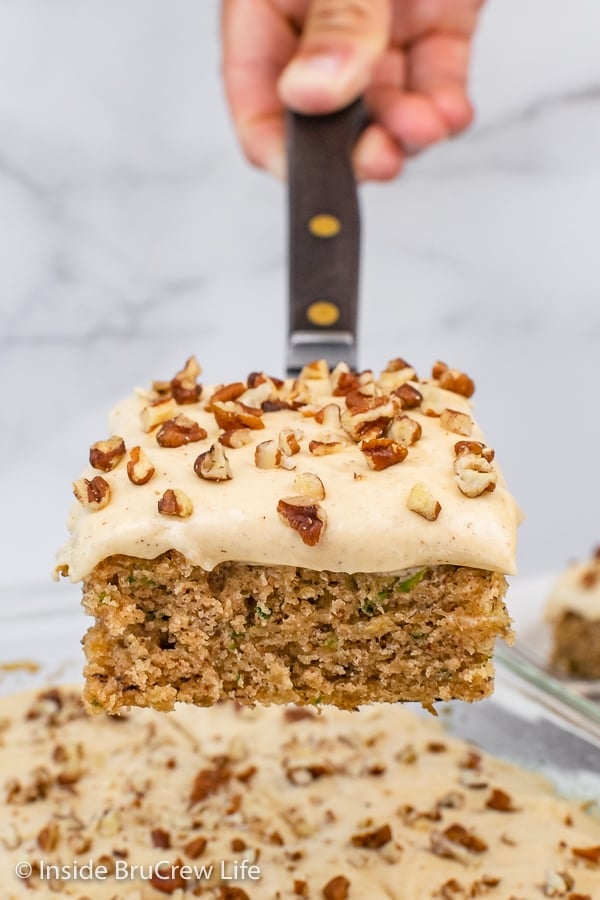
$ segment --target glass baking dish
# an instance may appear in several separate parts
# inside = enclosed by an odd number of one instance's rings
[[[546,775],[561,796],[589,801],[600,815],[600,705],[584,698],[569,689],[567,685],[501,644],[496,655],[497,674],[495,696],[475,704],[455,703],[437,704],[437,711],[443,724],[451,733],[468,740],[500,758]],[[0,695],[60,683],[75,683],[81,680],[83,657],[80,640],[89,623],[79,604],[80,587],[64,583],[0,588]],[[413,704],[416,712],[423,713],[418,705]]]

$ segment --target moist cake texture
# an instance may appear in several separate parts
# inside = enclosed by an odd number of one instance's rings
[[[571,565],[561,574],[553,587],[547,603],[546,617],[553,627],[553,640],[552,663],[564,674],[582,678],[600,679],[600,546],[588,561]]]
[[[247,703],[330,703],[346,708],[377,700],[479,699],[492,691],[494,640],[511,634],[503,599],[506,574],[514,572],[515,536],[519,513],[470,410],[474,384],[466,374],[436,362],[430,378],[420,379],[406,361],[394,359],[378,377],[372,372],[352,373],[342,363],[331,372],[323,361],[309,365],[296,380],[283,381],[255,372],[243,381],[210,387],[198,385],[199,366],[192,357],[181,372],[123,401],[110,415],[110,438],[90,447],[90,466],[73,486],[77,499],[70,520],[71,540],[60,553],[56,570],[84,583],[84,608],[97,619],[84,640],[87,658],[85,698],[91,709],[112,711],[129,703],[168,709],[179,699],[207,706],[226,696]]]
[[[522,900],[546,897],[597,900],[600,877],[600,822],[585,813],[581,804],[558,799],[541,778],[501,762],[446,734],[433,720],[418,717],[404,707],[368,707],[352,714],[331,708],[321,714],[298,708],[247,709],[227,702],[205,710],[182,705],[169,715],[137,709],[121,717],[87,717],[76,691],[62,687],[0,700],[3,739],[0,745],[0,880],[4,900],[62,896],[90,900],[151,900],[202,897],[210,900],[464,900],[475,897]],[[50,866],[66,865],[69,874],[75,860],[107,874],[93,879],[56,879]],[[15,865],[32,865],[31,876],[18,880]]]

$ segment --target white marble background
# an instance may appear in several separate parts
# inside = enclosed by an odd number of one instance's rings
[[[0,381],[2,388],[0,495],[2,530],[0,584],[45,580],[64,535],[71,486],[92,441],[105,436],[105,412],[132,384],[170,375],[190,352],[198,354],[208,381],[226,379],[256,368],[280,371],[284,363],[285,295],[285,229],[283,189],[242,161],[227,119],[218,72],[218,0],[0,0]],[[524,575],[554,569],[600,542],[600,288],[598,211],[600,198],[600,6],[596,0],[489,0],[476,48],[472,87],[480,115],[471,133],[416,160],[396,185],[365,187],[361,364],[375,366],[401,354],[424,372],[438,356],[475,375],[480,418],[527,517],[521,533],[520,568]]]

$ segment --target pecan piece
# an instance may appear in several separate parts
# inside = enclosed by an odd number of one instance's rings
[[[178,858],[172,863],[164,863],[158,866],[156,871],[154,871],[150,879],[150,883],[155,890],[168,895],[172,894],[179,889],[184,890],[187,884],[180,871],[184,861]]]
[[[469,437],[472,431],[473,423],[471,417],[467,414],[456,410],[445,408],[439,417],[440,425],[445,429],[452,432]]]
[[[350,882],[344,875],[338,875],[330,880],[322,889],[322,895],[325,900],[346,900],[349,896]]]
[[[600,845],[586,847],[572,848],[572,853],[574,857],[584,860],[595,865],[600,865]]]
[[[367,463],[372,470],[379,471],[401,462],[405,459],[408,454],[407,448],[403,445],[389,438],[378,438],[366,441],[363,441],[360,446],[361,452],[365,455]]]
[[[170,448],[177,448],[192,442],[196,442],[202,440],[207,437],[207,431],[195,421],[184,415],[180,414],[174,418],[166,421],[161,425],[156,435],[157,442],[161,447]]]
[[[183,369],[174,376],[170,383],[172,395],[176,402],[181,405],[189,404],[197,402],[200,398],[202,390],[201,386],[197,382],[197,377],[201,374],[201,369],[195,357],[192,356],[187,359]]]
[[[493,810],[503,812],[514,812],[518,811],[518,808],[514,806],[511,796],[504,791],[498,788],[493,788],[490,795],[486,802],[486,807]]]
[[[449,368],[446,363],[438,361],[433,365],[432,372],[432,377],[438,381],[440,387],[468,398],[472,396],[475,390],[475,385],[472,379],[467,375],[459,370]]]
[[[421,438],[422,434],[421,424],[407,415],[402,415],[392,421],[387,433],[388,437],[407,447],[415,443]]]
[[[485,492],[490,492],[495,489],[497,481],[497,475],[484,452],[487,448],[474,451],[462,450],[457,456],[454,462],[454,470],[456,481],[461,492],[468,497],[476,497],[481,495]],[[467,444],[472,442],[458,442]]]
[[[73,491],[77,499],[84,507],[90,511],[97,511],[106,507],[110,500],[110,487],[107,481],[101,476],[96,476],[92,479],[83,478],[73,482]]]
[[[202,479],[218,482],[230,480],[232,475],[228,459],[221,444],[217,443],[211,446],[209,450],[202,453],[197,457],[194,463],[194,471]]]
[[[388,362],[384,370],[383,371],[387,373],[392,372],[397,372],[406,369],[412,369],[413,367],[406,361],[402,358],[394,358]]]
[[[163,515],[186,518],[192,515],[193,511],[193,504],[189,497],[182,491],[178,489],[167,489],[158,501],[158,511]]]
[[[324,425],[326,428],[335,430],[341,426],[341,414],[340,407],[335,403],[330,403],[320,409],[315,414],[315,421],[320,424]]]
[[[283,455],[281,449],[274,440],[269,440],[258,444],[255,449],[254,459],[256,467],[263,469],[271,469],[279,467],[281,464]]]
[[[372,397],[362,397],[361,401],[344,411],[341,418],[343,427],[354,440],[358,442],[368,433],[372,437],[383,435],[399,411],[399,402],[388,396],[376,396]]]
[[[455,455],[458,456],[465,453],[469,453],[482,456],[486,460],[489,462],[493,461],[495,454],[493,449],[478,441],[458,441],[454,446]]]
[[[249,428],[238,428],[236,429],[230,429],[223,432],[218,439],[221,444],[232,449],[238,449],[252,442],[252,439]]]
[[[314,546],[319,542],[326,527],[327,519],[325,511],[314,498],[306,495],[300,495],[281,499],[276,508],[282,521],[289,527],[297,531],[303,542],[309,546]]]
[[[126,451],[124,440],[119,436],[113,436],[106,440],[97,442],[91,445],[89,455],[89,462],[93,468],[106,472],[113,470],[119,463],[124,456]]]
[[[421,404],[423,400],[423,394],[415,387],[408,383],[404,383],[391,393],[400,400],[403,409],[411,409],[418,408]]]
[[[414,484],[409,493],[407,500],[407,508],[430,521],[435,521],[438,517],[442,508],[440,504],[432,494],[428,487],[423,483],[419,482]]]
[[[247,407],[243,404],[237,401],[230,401],[220,401],[212,402],[210,408],[220,428],[226,431],[239,428],[248,428],[257,430],[265,428],[264,423],[261,417],[263,413],[262,409],[258,409]]]
[[[347,440],[343,439],[341,435],[335,435],[330,434],[322,436],[324,440],[317,440],[315,439],[310,441],[308,447],[310,453],[317,456],[321,456],[328,455],[339,452],[346,446]]]
[[[325,499],[326,493],[322,480],[316,474],[305,472],[297,475],[294,480],[294,488],[299,494],[310,497],[316,500],[321,500]]]
[[[184,846],[183,849],[187,856],[193,859],[198,858],[203,852],[207,844],[207,838],[203,836],[198,836],[188,841]]]
[[[58,824],[55,822],[50,822],[41,829],[37,836],[37,844],[40,849],[45,852],[50,852],[55,850],[59,841],[60,833]]]
[[[129,452],[129,458],[127,464],[127,474],[130,481],[135,485],[144,485],[151,479],[155,472],[155,468],[149,458],[139,445],[132,448]]]
[[[299,441],[303,435],[302,431],[289,428],[285,428],[280,431],[278,438],[279,447],[285,456],[289,457],[300,452],[300,446]]]
[[[392,833],[389,824],[385,824],[373,830],[366,832],[354,834],[351,838],[351,842],[353,846],[369,848],[370,849],[377,849],[383,846],[392,839]]]
[[[140,419],[142,427],[145,432],[150,432],[159,425],[176,415],[177,407],[175,400],[171,397],[160,398],[147,406],[140,413]]]
[[[320,380],[329,378],[330,372],[328,363],[324,359],[312,361],[303,367],[299,375],[299,380]]]
[[[163,849],[170,849],[171,845],[171,836],[169,832],[159,827],[158,827],[151,830],[151,841],[153,847]]]

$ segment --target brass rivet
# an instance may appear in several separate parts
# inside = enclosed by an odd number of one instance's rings
[[[329,214],[318,214],[310,219],[308,226],[311,233],[315,236],[321,238],[330,238],[336,236],[341,230],[341,223],[337,217]]]
[[[306,314],[308,319],[312,324],[325,327],[334,325],[338,320],[340,315],[340,311],[336,304],[330,301],[316,301],[309,306]]]

